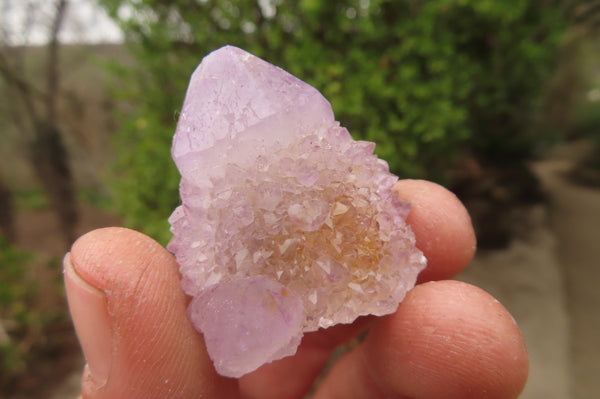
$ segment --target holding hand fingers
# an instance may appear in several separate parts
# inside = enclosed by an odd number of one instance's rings
[[[341,359],[326,378],[316,394],[317,398],[364,398],[392,397],[433,398],[515,398],[522,389],[527,375],[527,358],[519,331],[504,308],[483,291],[467,284],[447,281],[418,286],[408,295],[395,314],[378,319],[360,318],[351,325],[341,325],[307,334],[296,355],[266,365],[239,380],[227,379],[216,374],[205,350],[202,336],[195,331],[186,315],[187,300],[180,287],[178,267],[171,255],[159,245],[144,235],[127,229],[110,228],[91,232],[78,240],[65,260],[65,280],[74,323],[88,362],[82,382],[83,397],[87,399],[118,398],[300,398],[307,392],[337,344],[344,342],[373,322],[372,328],[365,342]],[[403,197],[413,202],[413,212],[409,218],[417,237],[417,244],[430,260],[430,267],[419,280],[447,278],[459,272],[471,260],[476,242],[466,211],[451,193],[432,183],[416,181],[402,181],[396,187]]]

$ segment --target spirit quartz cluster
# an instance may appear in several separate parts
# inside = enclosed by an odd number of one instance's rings
[[[181,175],[180,192],[182,203],[169,218],[174,236],[168,246],[180,265],[183,289],[193,298],[187,311],[196,329],[203,333],[209,354],[221,375],[239,377],[267,363],[295,353],[303,333],[355,320],[360,315],[383,315],[393,313],[427,262],[415,245],[415,237],[405,222],[411,204],[398,198],[392,189],[398,178],[389,173],[387,164],[373,155],[374,143],[356,141],[335,120],[330,104],[316,89],[286,72],[236,47],[226,46],[207,55],[192,76],[173,141],[172,154]]]

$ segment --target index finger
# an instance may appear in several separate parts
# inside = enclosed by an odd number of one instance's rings
[[[467,211],[459,199],[451,192],[438,184],[421,180],[399,180],[394,187],[400,198],[407,200],[413,205],[407,220],[415,235],[417,246],[424,254],[428,261],[427,267],[419,274],[418,282],[447,279],[456,275],[468,265],[474,256],[476,248],[476,240],[470,217]]]

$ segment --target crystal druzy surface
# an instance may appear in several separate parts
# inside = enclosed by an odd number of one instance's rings
[[[195,327],[204,334],[208,351],[220,374],[238,378],[266,363],[295,353],[303,333],[355,320],[360,315],[393,313],[427,262],[415,245],[415,237],[405,222],[411,205],[398,198],[392,188],[398,178],[390,174],[386,163],[373,155],[374,144],[355,140],[336,122],[329,102],[314,88],[284,71],[236,47],[226,46],[207,55],[192,76],[173,141],[172,155],[182,176],[180,190],[182,203],[169,218],[174,236],[167,247],[179,261],[184,291],[193,297],[187,311]]]

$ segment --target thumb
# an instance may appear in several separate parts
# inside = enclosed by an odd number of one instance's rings
[[[69,306],[75,328],[87,362],[82,379],[82,393],[84,399],[123,398],[235,398],[237,388],[234,382],[217,375],[207,354],[202,336],[194,330],[185,313],[186,299],[180,287],[177,264],[171,255],[157,243],[138,232],[120,228],[107,228],[90,232],[77,240],[64,260],[64,276]]]

